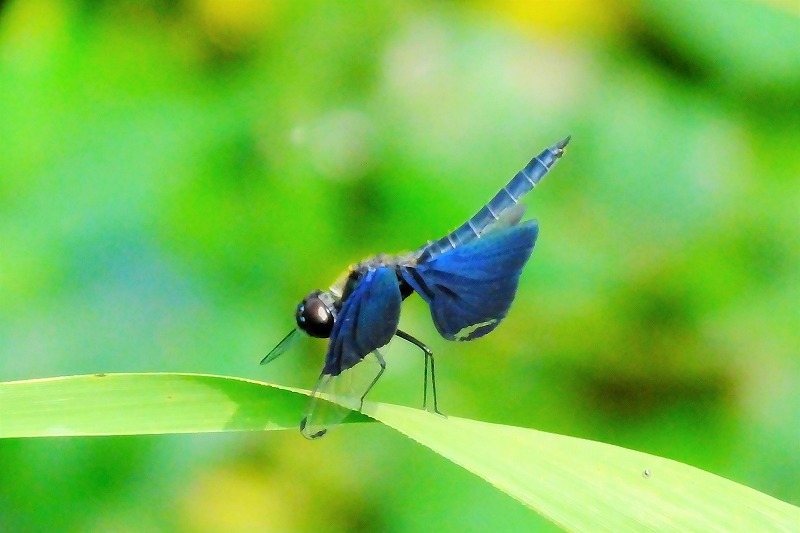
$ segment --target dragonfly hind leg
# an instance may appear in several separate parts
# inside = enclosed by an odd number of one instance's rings
[[[398,329],[394,335],[416,346],[423,351],[425,359],[424,376],[423,409],[427,410],[428,374],[428,367],[430,363],[431,386],[433,399],[433,411],[442,416],[447,416],[438,409],[438,403],[435,376],[435,369],[433,353],[426,345],[411,335],[403,331]]]

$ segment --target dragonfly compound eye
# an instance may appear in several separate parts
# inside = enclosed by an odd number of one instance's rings
[[[329,338],[331,334],[334,323],[335,317],[332,304],[324,299],[324,294],[319,291],[314,291],[299,304],[296,314],[296,320],[299,328],[312,337],[323,338]]]

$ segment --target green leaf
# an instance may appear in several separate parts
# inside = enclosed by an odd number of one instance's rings
[[[98,374],[0,383],[0,438],[17,437],[120,435],[290,429],[297,430],[309,392],[280,387],[243,379],[194,374],[151,373],[147,374]],[[346,421],[369,421],[367,417],[353,413]]]
[[[403,407],[387,404],[366,403],[362,412],[388,425],[479,476],[567,530],[592,532],[601,531],[797,531],[800,526],[800,509],[742,485],[679,462],[603,443],[527,429],[451,417],[445,418]]]
[[[564,528],[573,531],[644,531],[730,531],[797,530],[800,525],[800,509],[747,487],[675,461],[601,443],[525,429],[451,417],[446,418],[418,410],[388,404],[365,402],[363,413],[395,429],[472,472]],[[309,392],[236,378],[183,374],[115,374],[68,377],[5,383],[0,384],[0,437],[135,434],[277,429],[295,429]],[[354,414],[349,421],[365,421],[366,416]]]

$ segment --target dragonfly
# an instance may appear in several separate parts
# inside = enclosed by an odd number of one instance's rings
[[[338,424],[353,410],[360,411],[366,396],[384,373],[386,363],[381,351],[395,336],[424,352],[423,409],[427,410],[429,367],[434,412],[439,414],[433,351],[422,342],[398,327],[402,302],[416,292],[428,304],[435,327],[444,340],[470,341],[491,333],[506,316],[517,291],[521,272],[531,255],[538,236],[538,222],[534,219],[522,221],[525,209],[519,200],[537,185],[562,156],[570,140],[569,136],[538,154],[504,186],[491,200],[461,226],[438,240],[430,241],[412,252],[397,255],[379,254],[352,265],[327,291],[313,290],[296,307],[296,326],[260,363],[267,364],[283,354],[303,335],[329,340],[324,364],[300,423],[301,434],[310,439],[322,437],[332,425]]]

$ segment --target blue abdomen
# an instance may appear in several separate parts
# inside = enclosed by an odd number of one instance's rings
[[[418,258],[419,263],[444,253],[481,236],[486,230],[499,221],[507,220],[512,225],[517,223],[519,219],[514,220],[513,209],[524,195],[533,189],[555,164],[562,154],[571,137],[567,138],[546,149],[532,160],[510,180],[508,184],[496,194],[492,200],[461,226],[441,239],[429,243],[421,248]]]

